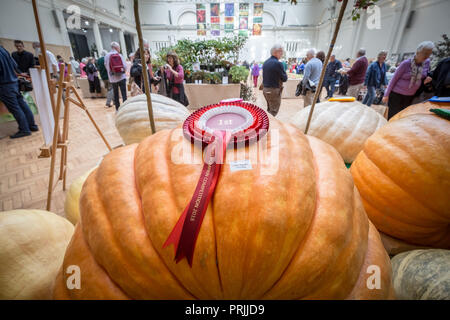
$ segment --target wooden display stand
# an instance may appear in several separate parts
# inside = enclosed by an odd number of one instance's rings
[[[69,120],[70,103],[72,103],[85,111],[110,152],[112,149],[86,107],[72,82],[72,72],[70,63],[67,67],[67,76],[64,78],[65,68],[60,68],[58,81],[50,78],[50,70],[47,64],[45,43],[43,39],[37,7],[36,0],[32,0],[33,9],[39,38],[40,46],[42,54],[39,58],[40,59],[41,69],[45,70],[52,108],[54,121],[53,141],[51,146],[45,146],[41,148],[41,157],[51,157],[51,164],[50,169],[47,202],[46,209],[50,211],[53,191],[56,186],[54,183],[56,156],[56,150],[61,148],[61,154],[59,176],[56,182],[63,181],[63,190],[66,190],[66,179],[67,171]],[[62,133],[60,130],[59,124],[62,100],[64,104]],[[57,92],[56,105],[54,94]]]

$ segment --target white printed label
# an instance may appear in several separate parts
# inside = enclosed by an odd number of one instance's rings
[[[250,170],[253,168],[249,159],[246,160],[243,160],[231,162],[229,163],[231,172],[239,171]]]

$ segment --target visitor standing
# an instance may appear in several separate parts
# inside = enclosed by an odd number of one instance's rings
[[[89,84],[89,90],[91,94],[97,93],[96,94],[96,96],[91,96],[91,98],[100,98],[101,96],[101,88],[100,81],[98,75],[98,71],[94,63],[94,58],[89,58],[88,62],[84,68],[85,72],[86,72]]]
[[[376,89],[380,90],[383,87],[387,86],[386,69],[387,68],[385,62],[387,55],[387,51],[381,51],[378,55],[377,60],[370,65],[366,73],[364,85],[367,89],[367,93],[362,103],[370,107],[372,104],[376,96]]]
[[[367,69],[368,69],[368,60],[365,55],[366,55],[366,49],[360,49],[357,54],[357,58],[351,69],[347,71],[343,71],[348,75],[349,86],[348,90],[347,95],[357,98],[361,89],[363,88]]]
[[[384,95],[383,102],[388,104],[389,108],[388,117],[389,119],[399,112],[409,106],[412,102],[416,93],[422,84],[427,84],[431,82],[432,78],[428,76],[430,69],[430,57],[435,47],[433,42],[429,41],[424,41],[418,47],[415,56],[402,62],[396,71]]]
[[[7,51],[0,45],[0,101],[2,101],[10,113],[13,115],[19,126],[19,131],[9,137],[13,139],[31,135],[31,131],[38,131],[38,127],[35,123],[33,114],[23,97],[19,91],[18,79],[16,73],[18,70],[17,64]]]
[[[322,61],[318,58],[314,56],[316,50],[312,49],[307,52],[307,62],[305,66],[303,82],[304,107],[311,105],[315,95],[318,86],[323,65]],[[318,97],[318,102],[320,101]]]
[[[260,72],[259,64],[257,64],[254,60],[252,67],[252,72],[253,82],[255,89],[257,86],[258,80]]]
[[[111,103],[113,99],[114,95],[112,85],[109,81],[108,74],[108,72],[105,66],[105,62],[104,62],[106,54],[109,53],[105,50],[101,51],[101,56],[97,61],[96,65],[100,75],[100,77],[104,84],[104,86],[107,92],[106,95],[106,103],[105,107],[108,108],[112,107]]]
[[[30,74],[29,69],[34,67],[35,63],[34,62],[34,57],[32,53],[25,50],[24,47],[23,41],[19,40],[14,40],[14,44],[16,48],[18,50],[12,53],[12,57],[15,61],[18,67],[20,73]]]
[[[271,56],[268,60],[265,61],[262,68],[263,70],[263,94],[266,100],[267,104],[268,111],[271,115],[275,116],[278,114],[281,103],[281,99],[283,87],[282,83],[287,81],[288,78],[283,66],[283,65],[279,60],[283,55],[283,49],[281,45],[277,44],[272,47],[270,52]]]
[[[83,58],[80,63],[80,65],[79,63],[81,74],[80,72],[80,77],[82,78],[86,78],[85,66],[86,66],[88,58],[87,60],[87,58]]]
[[[181,103],[186,106],[189,104],[188,98],[186,97],[183,83],[184,81],[184,72],[183,68],[180,63],[179,59],[175,52],[169,52],[167,55],[167,64],[164,66],[166,78],[168,82],[167,87],[167,93],[169,97]]]
[[[130,70],[130,75],[137,87],[141,92],[139,93],[145,93],[145,88],[143,74],[143,68],[142,61],[140,57],[140,49],[138,49],[134,56],[133,64]],[[150,88],[150,92],[152,92],[151,84],[157,85],[159,78],[154,76],[151,67],[151,55],[149,49],[144,49],[145,57],[145,62],[147,65],[147,69],[149,80]],[[157,92],[158,90],[157,86],[156,88]]]
[[[69,60],[70,66],[71,64],[71,69],[74,81],[75,84],[78,89],[79,87],[78,80],[78,76],[79,78],[81,74],[80,69],[80,65],[78,61],[76,61],[74,57],[70,57]]]
[[[105,57],[105,61],[104,65],[107,70],[109,80],[113,87],[114,99],[114,103],[117,111],[120,107],[119,92],[119,87],[121,93],[123,102],[127,101],[126,75],[126,62],[124,58],[120,53],[120,45],[116,42],[111,42],[111,50]]]
[[[48,50],[46,50],[47,64],[49,71],[50,75],[55,78],[59,78],[59,65],[57,60],[54,54]],[[33,42],[32,46],[35,51],[35,55],[38,57],[41,53],[40,43],[38,42]]]
[[[327,92],[327,97],[324,99],[332,98],[335,91],[335,85],[339,78],[339,74],[338,72],[342,67],[342,65],[340,61],[336,59],[335,55],[334,54],[330,56],[330,61],[327,66],[325,75],[324,84],[323,86],[325,87]]]
[[[435,95],[439,97],[450,97],[450,57],[448,57],[439,62],[436,68],[432,73],[432,81],[433,87],[435,91]]]

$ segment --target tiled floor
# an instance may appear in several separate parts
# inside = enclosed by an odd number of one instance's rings
[[[42,132],[33,133],[32,136],[14,140],[9,139],[8,135],[15,133],[17,126],[15,122],[11,122],[0,126],[0,211],[24,208],[45,209],[46,203],[50,163],[50,158],[38,159],[39,149],[44,143]],[[69,186],[72,181],[89,169],[96,165],[108,151],[106,147],[88,118],[84,111],[72,104],[70,111],[70,119],[67,181]],[[123,143],[114,125],[114,108],[104,109],[104,99],[83,99],[86,105],[110,144],[113,148]],[[283,120],[289,119],[290,116],[303,107],[303,99],[284,99],[278,117]],[[51,211],[64,216],[64,204],[65,194],[62,190],[62,183],[59,183],[54,191]],[[264,108],[266,104],[261,91],[255,90],[257,99],[256,104]],[[56,177],[58,173],[59,164],[57,162]]]

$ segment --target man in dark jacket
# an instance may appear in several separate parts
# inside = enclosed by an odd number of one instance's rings
[[[286,82],[288,77],[281,62],[279,60],[283,54],[283,48],[279,45],[274,45],[271,50],[271,57],[263,63],[263,93],[266,100],[268,108],[268,112],[274,116],[276,116],[279,110],[281,103],[281,98],[283,86],[282,87],[282,82]]]
[[[9,137],[13,139],[31,135],[31,131],[38,131],[38,127],[35,123],[33,114],[29,107],[23,98],[19,91],[17,74],[18,70],[16,63],[5,49],[0,46],[0,99],[5,105],[8,110],[15,118],[19,126],[19,132]]]
[[[326,88],[327,92],[327,97],[324,99],[332,98],[335,91],[335,88],[336,82],[339,78],[339,74],[338,72],[342,67],[342,65],[340,61],[336,59],[334,54],[330,57],[330,61],[328,64],[326,69],[325,78],[323,86]]]
[[[432,81],[433,87],[435,91],[436,96],[441,97],[450,97],[450,57],[444,59],[438,64],[436,68],[432,73]]]
[[[20,40],[16,40],[15,39],[14,44],[16,48],[18,50],[12,53],[12,57],[15,61],[18,67],[19,71],[19,73],[25,73],[29,75],[29,69],[34,67],[35,63],[34,62],[34,57],[32,53],[24,50],[24,45],[22,41]]]

